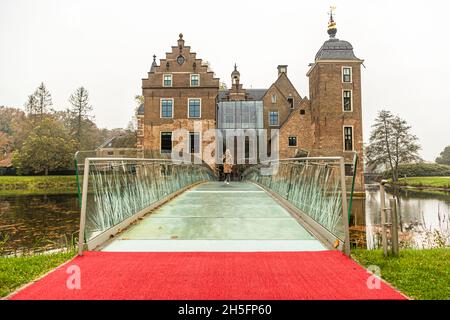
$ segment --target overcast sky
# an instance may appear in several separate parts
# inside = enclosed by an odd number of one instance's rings
[[[209,61],[217,76],[230,86],[230,74],[236,61],[245,87],[266,88],[276,79],[278,64],[288,64],[288,75],[302,96],[309,96],[306,72],[318,49],[328,37],[326,33],[329,5],[336,5],[337,37],[351,42],[357,57],[365,60],[362,76],[364,141],[368,141],[372,123],[378,110],[385,108],[404,118],[411,124],[423,147],[422,156],[427,160],[433,160],[445,146],[450,144],[450,5],[448,1],[367,1],[355,0],[312,1],[272,0],[182,1],[44,0],[0,0],[0,105],[21,107],[42,80],[51,92],[55,110],[67,108],[69,95],[82,84],[89,90],[97,124],[102,127],[125,127],[132,116],[134,108],[133,96],[141,93],[141,79],[147,76],[154,53],[160,58],[177,42],[179,32],[183,32],[186,43],[203,59]]]

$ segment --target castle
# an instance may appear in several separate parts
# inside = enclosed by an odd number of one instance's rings
[[[276,80],[266,89],[248,89],[240,82],[240,74],[236,65],[231,74],[231,89],[221,88],[220,81],[209,68],[185,42],[181,33],[176,45],[157,64],[155,55],[147,78],[142,80],[142,92],[145,102],[138,108],[138,147],[152,154],[168,154],[175,146],[172,131],[183,128],[189,132],[190,152],[195,154],[210,141],[203,139],[198,142],[206,131],[212,129],[226,130],[241,129],[266,129],[268,133],[268,144],[270,144],[270,132],[274,129],[279,130],[279,159],[303,156],[344,156],[346,175],[350,178],[353,173],[353,162],[356,151],[359,158],[356,180],[356,191],[364,191],[361,86],[361,66],[363,61],[355,56],[352,45],[348,42],[336,38],[337,29],[331,13],[327,31],[329,36],[317,53],[306,75],[309,79],[309,98],[299,93],[288,78],[288,65],[278,65]]]

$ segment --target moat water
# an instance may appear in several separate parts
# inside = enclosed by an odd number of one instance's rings
[[[39,196],[14,196],[0,197],[0,255],[19,253],[25,251],[41,251],[62,248],[76,240],[79,226],[79,210],[78,199],[76,195],[41,195]],[[400,239],[402,247],[427,248],[439,246],[446,242],[450,241],[450,192],[432,191],[399,191],[399,197]],[[369,188],[366,192],[366,200],[355,200],[352,220],[351,233],[353,246],[373,248],[379,247],[381,230],[379,214],[380,210],[379,203],[380,199],[379,190],[373,190]],[[392,197],[392,193],[388,193],[387,197]]]
[[[0,255],[19,253],[30,251],[43,251],[67,247],[76,238],[79,227],[79,212],[78,199],[77,195],[39,195],[37,196],[10,196],[0,197]]]

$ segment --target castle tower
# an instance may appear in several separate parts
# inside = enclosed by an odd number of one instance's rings
[[[237,69],[237,65],[235,63],[233,72],[231,74],[232,87],[229,91],[229,96],[230,100],[235,101],[239,101],[246,100],[246,91],[243,87],[243,86],[240,82],[240,73]]]
[[[311,104],[311,120],[314,133],[314,142],[311,155],[320,156],[344,156],[346,165],[346,174],[351,183],[352,168],[355,151],[359,158],[356,181],[355,191],[364,191],[363,158],[362,111],[361,100],[361,66],[363,61],[355,56],[352,45],[346,41],[336,38],[337,29],[331,9],[327,32],[329,37],[318,51],[307,75],[309,79],[309,88]]]

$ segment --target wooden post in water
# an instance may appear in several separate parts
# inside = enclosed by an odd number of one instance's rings
[[[394,256],[398,256],[399,254],[399,247],[398,230],[398,226],[397,205],[397,201],[394,197],[394,199],[390,199],[391,217],[391,240],[392,252]]]
[[[383,253],[386,258],[388,254],[387,234],[386,227],[386,221],[387,223],[386,216],[385,193],[385,183],[387,183],[387,180],[382,180],[380,184],[380,215],[381,219],[382,235],[382,241]]]

